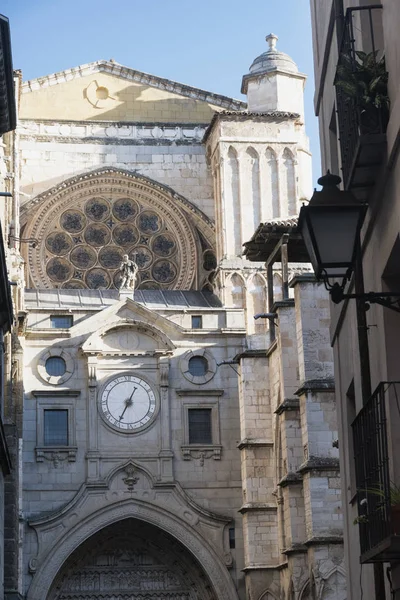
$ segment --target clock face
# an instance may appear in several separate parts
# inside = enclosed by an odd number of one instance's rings
[[[101,395],[100,404],[101,410],[103,415],[111,425],[125,432],[133,432],[141,429],[149,424],[155,415],[156,409],[156,400],[155,395],[148,383],[139,377],[131,375],[121,375],[109,381],[103,390]]]

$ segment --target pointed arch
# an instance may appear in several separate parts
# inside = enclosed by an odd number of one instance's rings
[[[296,188],[295,171],[295,162],[294,157],[291,151],[286,147],[283,153],[284,180],[285,188],[285,193],[287,201],[288,215],[292,216],[297,214]]]
[[[267,194],[267,203],[270,208],[270,212],[272,215],[272,219],[281,216],[281,210],[279,194],[279,187],[278,164],[276,153],[272,148],[268,147],[266,150],[266,158],[267,162],[266,171],[267,186],[266,190]]]
[[[250,310],[249,321],[248,325],[250,330],[252,329],[254,333],[261,334],[266,333],[267,325],[266,319],[261,319],[255,320],[252,318],[255,314],[266,312],[267,301],[266,284],[265,280],[261,275],[257,273],[250,278],[248,286]]]
[[[261,211],[260,188],[260,162],[258,152],[252,147],[248,147],[246,153],[246,154],[250,161],[251,169],[251,205],[253,222],[252,224],[254,232],[261,222]]]
[[[322,589],[320,596],[320,600],[346,600],[347,596],[347,592],[346,579],[343,573],[338,569],[334,569],[329,575],[328,577],[324,579]]]
[[[228,279],[226,284],[227,298],[227,305],[238,308],[246,308],[245,293],[245,284],[244,280],[241,275],[237,273],[233,273]]]
[[[231,237],[232,242],[229,245],[231,255],[238,256],[242,255],[241,226],[241,220],[239,178],[239,163],[237,151],[230,145],[228,152],[228,183],[227,181],[228,196],[226,206],[227,230],[227,238]]]

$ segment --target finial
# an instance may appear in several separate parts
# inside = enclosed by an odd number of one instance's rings
[[[271,33],[270,34],[266,36],[266,40],[269,45],[269,51],[275,51],[276,49],[276,45],[278,38],[275,34]]]

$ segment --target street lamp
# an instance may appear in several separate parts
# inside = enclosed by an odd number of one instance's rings
[[[400,308],[393,305],[399,303],[400,293],[386,292],[371,292],[360,294],[345,294],[344,289],[346,284],[355,268],[357,261],[362,259],[359,254],[360,240],[360,233],[367,210],[367,204],[356,199],[350,191],[342,191],[337,187],[341,181],[340,177],[332,174],[328,171],[326,175],[317,180],[322,187],[321,191],[315,191],[308,205],[303,205],[300,211],[298,228],[303,238],[317,280],[322,280],[330,293],[332,301],[337,304],[346,299],[362,299],[367,303],[377,303],[400,312]],[[331,283],[330,279],[342,279],[341,284],[337,281]]]

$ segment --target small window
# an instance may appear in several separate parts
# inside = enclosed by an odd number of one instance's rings
[[[62,409],[64,410],[44,410],[44,446],[68,446],[68,410]]]
[[[202,327],[202,316],[200,315],[194,315],[191,317],[192,325],[192,329],[201,329]]]
[[[212,409],[210,408],[200,409],[189,409],[188,412],[189,438],[189,444],[212,444],[212,427],[211,425]]]
[[[229,528],[229,545],[230,549],[235,549],[235,529],[233,528]]]
[[[208,368],[208,363],[207,359],[202,356],[195,356],[189,359],[188,365],[189,371],[192,376],[197,376],[197,377],[206,375]]]
[[[45,367],[47,374],[51,376],[63,376],[66,371],[66,364],[63,358],[59,357],[51,357],[46,360]]]
[[[50,318],[51,328],[69,328],[73,326],[73,316],[71,315],[51,315]]]

